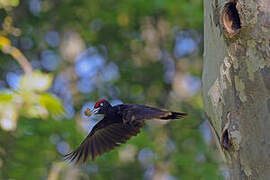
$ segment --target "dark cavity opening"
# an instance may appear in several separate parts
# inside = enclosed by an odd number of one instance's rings
[[[238,33],[241,27],[241,24],[237,8],[236,7],[236,3],[234,2],[228,2],[224,7],[222,14],[222,21],[225,29],[230,35],[234,35],[234,34]]]
[[[229,149],[231,145],[231,142],[230,142],[228,130],[226,129],[223,133],[222,135],[221,142],[222,147],[226,150],[230,150]]]

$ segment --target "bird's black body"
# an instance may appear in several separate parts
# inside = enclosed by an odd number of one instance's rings
[[[181,113],[164,110],[142,105],[131,105],[123,104],[115,106],[111,106],[107,100],[103,99],[97,102],[94,109],[96,114],[104,114],[104,118],[96,124],[88,135],[78,148],[74,151],[66,155],[65,154],[66,159],[77,162],[81,160],[81,159],[85,162],[90,155],[93,160],[98,156],[113,149],[117,146],[124,143],[133,136],[135,136],[140,132],[140,128],[144,126],[144,120],[159,119],[175,119],[183,117],[187,115],[186,113]]]

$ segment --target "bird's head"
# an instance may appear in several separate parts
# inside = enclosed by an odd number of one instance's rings
[[[87,108],[84,112],[84,113],[86,116],[90,116],[94,114],[107,114],[105,113],[109,111],[108,110],[111,106],[111,105],[107,100],[103,98],[103,99],[98,100],[94,106],[93,110],[92,110],[89,108]]]

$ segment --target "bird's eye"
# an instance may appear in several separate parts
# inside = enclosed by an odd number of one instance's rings
[[[100,103],[100,106],[103,106],[103,103]]]

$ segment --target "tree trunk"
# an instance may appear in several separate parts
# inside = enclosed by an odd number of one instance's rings
[[[230,179],[237,180],[239,179],[270,180],[270,0],[240,0],[232,2],[220,0],[204,0],[204,18],[205,22],[204,29],[204,58],[203,75],[202,79],[203,83],[203,98],[205,111],[214,132],[217,138],[217,144],[229,168],[230,174]]]

